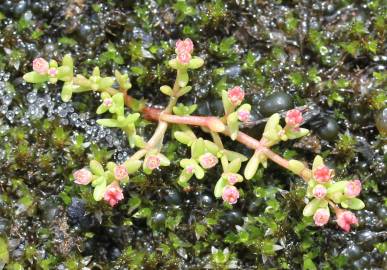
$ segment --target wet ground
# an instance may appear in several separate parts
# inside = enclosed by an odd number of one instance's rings
[[[386,7],[382,1],[221,1],[88,1],[84,0],[54,1],[0,1],[0,269],[229,269],[387,269],[386,142],[387,127],[386,90]],[[116,209],[94,201],[88,188],[74,185],[68,178],[74,170],[86,166],[90,159],[123,161],[132,153],[125,136],[116,130],[103,128],[96,124],[98,96],[78,95],[68,104],[60,100],[60,86],[48,85],[34,86],[23,82],[22,75],[31,69],[31,61],[36,57],[60,59],[68,52],[75,58],[76,72],[87,74],[98,64],[103,74],[110,75],[114,69],[129,72],[133,86],[131,93],[138,98],[146,98],[151,105],[164,105],[166,100],[158,90],[160,85],[173,83],[174,75],[165,62],[174,55],[173,45],[177,38],[190,37],[195,42],[195,53],[205,59],[205,67],[192,73],[193,92],[182,101],[198,104],[197,114],[222,115],[219,92],[234,85],[242,85],[253,105],[256,124],[246,129],[249,134],[259,137],[262,131],[262,119],[275,112],[298,106],[308,106],[306,128],[311,129],[311,135],[299,141],[284,143],[274,149],[288,157],[310,161],[318,153],[327,159],[339,178],[360,178],[364,188],[360,199],[366,202],[366,208],[357,212],[361,224],[350,233],[342,233],[333,222],[322,229],[307,225],[311,222],[302,218],[305,184],[298,178],[272,164],[252,181],[243,183],[244,196],[234,207],[227,207],[213,197],[212,191],[221,171],[214,171],[201,181],[193,180],[191,192],[185,192],[175,183],[179,172],[178,160],[186,156],[188,149],[167,137],[165,153],[173,162],[172,166],[150,176],[138,174],[125,189],[125,199]],[[138,133],[149,137],[155,125],[144,123]],[[248,150],[232,142],[225,142],[227,146],[250,155]]]

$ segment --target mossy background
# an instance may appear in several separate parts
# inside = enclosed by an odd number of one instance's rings
[[[5,0],[0,5],[0,269],[205,269],[387,269],[386,148],[386,114],[382,113],[386,106],[386,51],[385,34],[386,6],[382,0],[358,1],[242,1],[213,0],[209,1],[91,1],[83,0],[53,1]],[[167,136],[164,151],[173,162],[171,166],[149,176],[137,174],[125,188],[125,200],[114,209],[102,202],[93,202],[90,188],[73,185],[72,171],[88,165],[89,159],[122,161],[132,153],[123,134],[117,131],[102,129],[95,124],[97,117],[94,113],[99,103],[98,95],[76,95],[68,105],[59,99],[60,85],[34,86],[23,82],[21,76],[31,69],[31,62],[37,56],[59,60],[67,53],[71,53],[75,60],[78,73],[88,74],[97,64],[105,75],[111,75],[114,69],[129,72],[133,86],[131,94],[154,105],[165,105],[166,99],[158,90],[161,85],[173,83],[174,73],[165,63],[173,57],[175,40],[187,37],[195,41],[195,53],[205,59],[205,67],[191,73],[192,94],[181,100],[187,104],[198,103],[197,113],[221,115],[220,91],[239,84],[247,91],[247,98],[253,105],[255,118],[259,120],[265,116],[264,105],[271,93],[286,92],[293,98],[287,106],[309,105],[309,115],[306,125],[313,133],[301,141],[284,143],[274,149],[288,158],[294,157],[309,161],[318,153],[326,157],[339,179],[360,178],[364,188],[361,197],[366,203],[366,209],[357,212],[360,223],[351,233],[342,233],[333,221],[323,229],[314,227],[303,216],[305,185],[300,179],[271,163],[267,170],[261,171],[252,180],[242,184],[243,194],[236,206],[227,207],[213,197],[212,191],[221,171],[213,170],[203,181],[191,180],[191,191],[184,191],[175,183],[179,172],[178,161],[187,155],[187,149]],[[146,137],[152,134],[155,125],[142,121],[138,132]],[[226,146],[248,154],[252,152],[226,139]],[[245,131],[259,137],[263,125],[257,125]]]

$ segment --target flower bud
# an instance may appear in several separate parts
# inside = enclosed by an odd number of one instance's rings
[[[329,182],[332,176],[333,170],[330,169],[326,166],[321,166],[313,172],[315,180],[319,183],[325,183]]]
[[[344,194],[348,197],[352,198],[357,197],[360,193],[362,188],[362,184],[361,184],[360,180],[353,180],[348,182],[344,189]]]
[[[250,112],[247,110],[240,110],[238,113],[238,120],[242,122],[247,122],[250,118]]]
[[[183,53],[184,52],[190,54],[193,52],[194,45],[193,44],[192,40],[188,38],[184,39],[186,40],[181,40],[179,39],[176,43],[176,53],[179,54]]]
[[[186,52],[181,52],[183,53],[179,53],[177,56],[178,62],[181,64],[185,64],[183,65],[189,64],[190,60],[191,60],[191,56],[190,54]]]
[[[234,185],[238,182],[240,181],[240,177],[238,177],[238,174],[234,173],[228,173],[226,177],[227,177],[227,180],[230,185]]]
[[[295,127],[299,127],[300,125],[303,121],[303,119],[301,111],[296,109],[291,109],[293,110],[289,110],[286,114],[285,121],[288,126]]]
[[[209,169],[215,166],[218,162],[218,158],[214,155],[210,153],[205,153],[199,157],[199,162],[201,166],[205,169]]]
[[[188,165],[185,169],[186,173],[189,174],[193,174],[195,170],[195,167],[192,165]]]
[[[92,180],[92,173],[88,170],[84,168],[79,170],[78,170],[73,173],[74,178],[75,180],[74,182],[81,185],[85,185],[89,184]]]
[[[328,210],[324,208],[321,208],[317,209],[313,217],[314,221],[314,223],[318,226],[323,226],[328,223],[330,215],[329,210]]]
[[[128,178],[128,172],[125,166],[123,165],[119,165],[114,168],[114,177],[118,180],[122,180],[126,178],[127,176]]]
[[[358,221],[356,217],[351,211],[339,209],[336,213],[337,219],[337,221],[336,221],[339,227],[341,227],[344,231],[349,232],[352,224],[357,225],[358,223]]]
[[[49,68],[47,72],[50,77],[56,77],[58,73],[58,70],[55,68]]]
[[[107,98],[103,100],[103,104],[107,107],[108,107],[108,108],[112,106],[113,102],[111,98]]]
[[[322,185],[316,185],[313,190],[313,194],[317,199],[321,199],[325,197],[327,193],[327,189]]]
[[[117,184],[113,183],[109,185],[108,185],[104,194],[104,200],[109,203],[111,207],[114,207],[118,202],[124,198],[122,190]]]
[[[239,106],[242,102],[244,98],[245,93],[244,93],[243,89],[240,88],[242,87],[237,86],[233,88],[228,90],[227,95],[229,100],[232,104],[234,107]]]
[[[45,59],[41,58],[37,58],[33,60],[33,70],[38,73],[42,75],[46,75],[49,68],[49,64]]]
[[[145,165],[148,169],[153,170],[159,168],[161,162],[159,157],[155,155],[151,155],[146,158]]]
[[[222,199],[230,204],[235,204],[237,201],[239,197],[239,192],[236,187],[232,186],[226,186],[223,191],[222,195]]]

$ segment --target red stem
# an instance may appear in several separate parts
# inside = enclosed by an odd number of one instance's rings
[[[219,118],[212,116],[181,116],[169,114],[161,114],[162,110],[150,107],[144,107],[141,111],[145,119],[156,121],[162,120],[169,123],[180,124],[184,124],[188,125],[205,127],[210,129],[209,124],[212,120],[218,120]],[[263,152],[269,159],[283,167],[288,168],[288,161],[277,154],[265,146],[264,140],[259,141],[242,132],[238,132],[236,140],[241,143],[245,145],[249,148]],[[310,180],[312,173],[307,167],[299,175],[306,181]],[[133,98],[129,96],[126,96],[125,101],[126,105],[129,106],[131,105]],[[225,129],[222,133],[229,136],[230,134],[229,130]]]

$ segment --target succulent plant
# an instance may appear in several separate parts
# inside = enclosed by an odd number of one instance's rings
[[[47,83],[56,84],[59,80],[64,82],[61,95],[63,102],[69,102],[73,94],[90,91],[100,93],[102,102],[97,110],[97,114],[110,113],[111,118],[98,119],[97,123],[101,126],[120,129],[127,135],[130,146],[140,148],[122,164],[108,162],[105,169],[97,160],[91,160],[88,168],[84,168],[74,172],[75,183],[82,185],[90,184],[94,189],[93,198],[98,201],[103,199],[113,207],[124,198],[121,185],[128,182],[130,175],[136,173],[141,167],[144,173],[149,174],[163,166],[169,166],[171,161],[161,152],[165,133],[170,124],[176,125],[174,135],[177,141],[191,148],[191,157],[179,161],[183,171],[176,181],[181,187],[187,189],[191,178],[202,179],[207,171],[220,164],[223,171],[215,186],[214,195],[228,204],[235,204],[240,196],[236,184],[254,177],[261,164],[265,169],[269,159],[304,179],[307,183],[306,197],[311,199],[303,211],[304,216],[313,216],[314,222],[317,226],[323,226],[328,222],[330,215],[329,206],[336,212],[338,226],[349,232],[351,224],[359,224],[353,213],[338,207],[360,210],[364,207],[364,203],[356,197],[360,194],[361,184],[360,180],[346,181],[333,181],[334,172],[325,165],[321,156],[315,156],[311,171],[306,164],[298,160],[287,160],[270,149],[279,142],[300,138],[308,134],[308,130],[300,127],[304,121],[301,110],[295,109],[288,110],[285,116],[285,127],[280,124],[281,116],[276,112],[268,118],[261,140],[257,140],[240,131],[239,127],[250,120],[251,104],[243,103],[245,94],[241,87],[235,86],[227,91],[223,90],[221,94],[224,111],[224,117],[208,116],[194,116],[192,106],[177,105],[178,99],[193,90],[189,83],[189,70],[199,69],[204,63],[203,59],[193,55],[194,46],[190,38],[176,41],[176,58],[169,60],[168,65],[177,72],[174,86],[165,85],[160,87],[160,91],[169,97],[169,104],[162,110],[156,109],[142,105],[139,111],[148,119],[159,122],[153,136],[147,141],[136,133],[136,123],[140,116],[133,104],[140,103],[127,93],[131,86],[128,75],[115,71],[115,77],[102,77],[99,68],[95,67],[91,76],[87,78],[81,75],[73,75],[73,61],[71,55],[64,55],[61,67],[53,59],[49,62],[42,58],[38,58],[33,61],[33,71],[24,75],[23,79],[30,83]],[[224,148],[220,133],[254,150],[254,154],[249,158],[240,153]],[[192,130],[192,126],[201,127],[212,139],[198,138]],[[247,162],[242,176],[240,172],[243,162]],[[132,113],[126,113],[125,105],[131,109]]]

